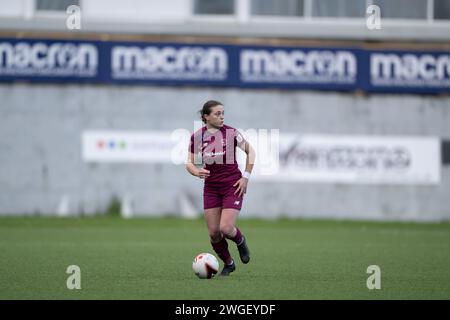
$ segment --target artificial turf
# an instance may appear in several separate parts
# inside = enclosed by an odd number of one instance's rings
[[[192,270],[192,261],[196,254],[203,252],[214,253],[209,243],[206,226],[203,220],[187,220],[175,218],[125,219],[111,217],[66,219],[30,217],[26,218],[0,218],[0,299],[172,299],[194,300],[203,299],[294,299],[450,299],[450,223],[420,224],[410,223],[312,220],[239,220],[239,226],[247,238],[251,253],[251,261],[247,266],[241,263],[234,243],[229,242],[231,254],[237,261],[237,270],[228,277],[215,277],[209,280],[197,279]],[[69,276],[66,272],[68,265],[78,265],[81,271],[81,290],[69,290],[65,284]],[[378,265],[381,270],[381,289],[369,290],[366,285],[369,265]]]

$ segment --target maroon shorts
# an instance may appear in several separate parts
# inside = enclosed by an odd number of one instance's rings
[[[243,199],[243,195],[239,198],[238,193],[234,194],[237,188],[232,185],[225,184],[222,186],[217,187],[215,186],[204,186],[203,200],[204,204],[204,209],[207,209],[220,207],[224,209],[229,208],[241,210]]]

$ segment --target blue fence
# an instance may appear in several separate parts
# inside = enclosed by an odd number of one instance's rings
[[[435,93],[450,92],[450,51],[427,51],[371,50],[361,48],[297,47],[252,46],[213,44],[152,43],[146,42],[119,42],[25,39],[14,39],[0,38],[0,82],[19,81],[42,82],[79,82],[119,84],[189,85],[258,88],[303,89],[346,91],[362,90],[367,92],[418,93]]]

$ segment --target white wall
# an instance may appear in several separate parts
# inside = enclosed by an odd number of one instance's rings
[[[165,20],[181,20],[185,19],[190,15],[192,3],[191,0],[125,0],[81,0],[82,13],[84,18],[105,21],[109,20],[122,22],[151,21],[164,19]],[[36,7],[35,0],[0,0],[0,17],[15,18],[22,18],[27,15],[36,15],[35,8]]]
[[[34,4],[33,0],[29,1],[30,0],[0,0],[0,17],[18,17],[23,18],[28,10],[29,6]]]
[[[85,19],[112,20],[120,22],[129,21],[144,21],[148,22],[158,20],[181,20],[185,19],[190,15],[191,9],[191,0],[143,0],[123,1],[101,0],[84,0],[82,3],[82,9]]]
[[[426,20],[382,20],[382,30],[369,30],[366,25],[365,17],[350,19],[341,18],[333,19],[266,17],[259,17],[249,16],[248,0],[238,2],[237,11],[235,15],[217,17],[213,15],[192,15],[193,0],[81,0],[82,14],[82,28],[79,32],[124,33],[137,34],[200,35],[211,36],[293,38],[318,39],[390,40],[429,41],[450,42],[450,21],[443,20],[430,22]],[[67,31],[65,22],[66,16],[64,12],[56,14],[34,12],[35,0],[0,0],[0,31]]]

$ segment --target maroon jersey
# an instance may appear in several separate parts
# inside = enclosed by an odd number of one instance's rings
[[[205,185],[212,186],[223,184],[233,184],[242,176],[236,160],[236,146],[245,144],[245,140],[241,133],[236,129],[224,124],[220,129],[213,133],[209,132],[205,126],[200,129],[191,136],[190,148],[190,152],[201,156],[202,161],[205,165],[205,169],[210,170],[210,176],[205,179]]]

